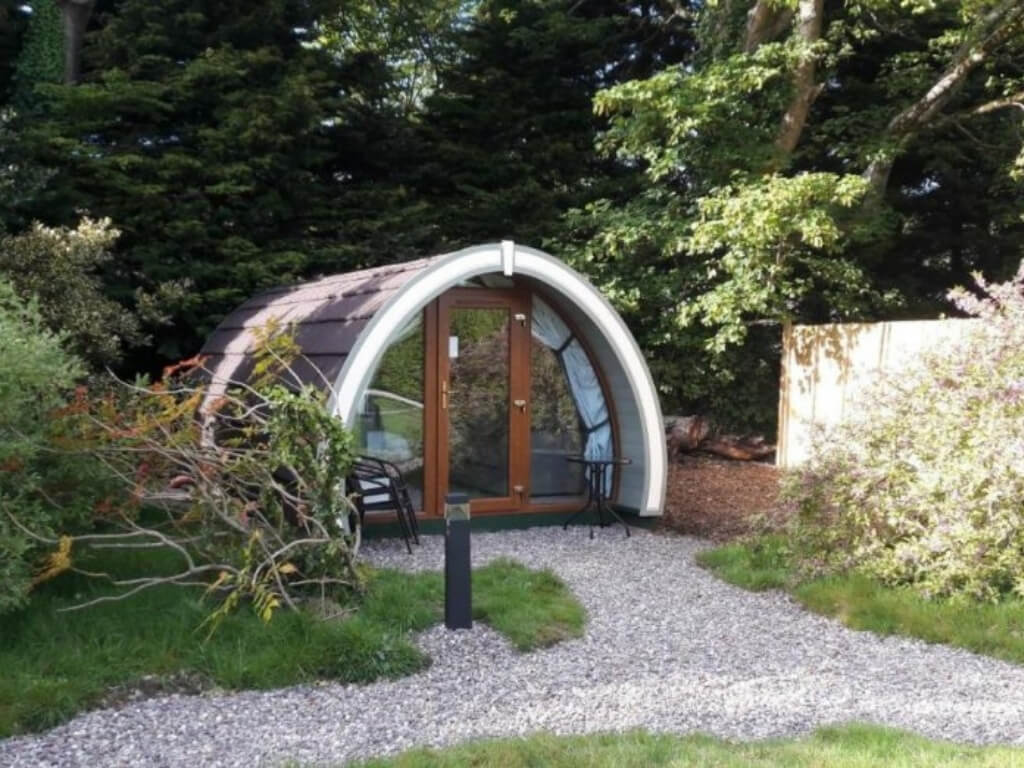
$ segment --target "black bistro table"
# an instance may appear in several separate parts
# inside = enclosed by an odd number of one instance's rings
[[[579,517],[593,510],[601,528],[617,522],[623,525],[627,537],[631,536],[629,526],[608,502],[609,490],[608,491],[607,467],[627,465],[632,463],[630,459],[621,457],[602,457],[590,458],[580,455],[572,455],[565,457],[568,462],[583,464],[588,488],[588,498],[585,506],[571,516],[563,526],[563,530],[567,530],[568,526]],[[593,538],[593,522],[591,522],[589,538]],[[611,521],[606,522],[606,512]]]

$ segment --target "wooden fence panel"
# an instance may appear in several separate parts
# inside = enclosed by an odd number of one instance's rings
[[[777,464],[780,468],[792,468],[806,460],[810,452],[811,437],[816,428],[833,426],[847,418],[858,405],[857,394],[882,371],[895,372],[920,355],[923,350],[960,338],[972,321],[960,319],[787,326],[783,329],[783,351],[780,387]]]

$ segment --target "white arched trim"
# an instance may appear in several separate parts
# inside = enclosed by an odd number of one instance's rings
[[[511,271],[537,279],[584,312],[604,336],[626,376],[639,410],[645,455],[643,464],[645,476],[639,513],[645,516],[660,515],[664,503],[667,463],[664,430],[658,397],[646,363],[635,341],[619,315],[608,302],[582,275],[545,252],[507,242],[469,247],[442,257],[411,279],[377,311],[350,351],[335,383],[330,409],[348,424],[353,423],[360,397],[369,383],[379,357],[405,325],[431,301],[459,283],[480,275]]]

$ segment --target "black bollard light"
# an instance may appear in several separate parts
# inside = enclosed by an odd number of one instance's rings
[[[470,539],[470,507],[467,494],[452,493],[445,496],[445,625],[449,629],[467,629],[472,627],[471,596]]]

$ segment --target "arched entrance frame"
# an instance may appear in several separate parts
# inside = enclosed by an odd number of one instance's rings
[[[614,363],[627,382],[639,416],[640,439],[643,455],[630,457],[643,467],[644,479],[641,493],[633,505],[641,516],[659,516],[664,503],[667,462],[663,423],[657,393],[642,354],[621,318],[604,297],[580,274],[552,256],[539,250],[504,241],[500,243],[475,246],[449,254],[431,265],[407,283],[378,310],[349,353],[335,383],[329,408],[347,424],[353,424],[361,396],[367,387],[380,357],[394,338],[417,313],[450,288],[472,278],[487,274],[524,275],[540,281],[559,299],[570,303],[590,320],[612,350]],[[604,362],[605,375],[613,374]]]

